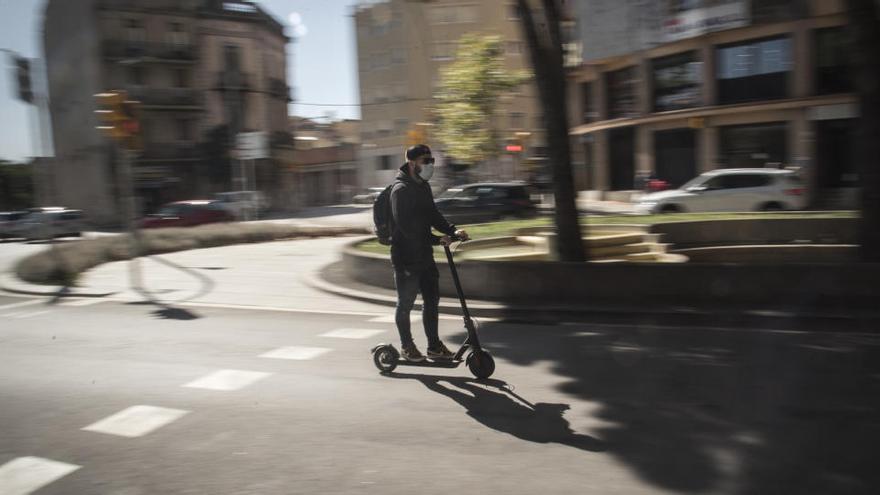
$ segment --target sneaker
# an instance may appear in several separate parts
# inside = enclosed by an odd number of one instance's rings
[[[410,345],[402,347],[402,351],[401,355],[406,361],[415,362],[421,362],[425,361],[425,357],[418,349],[414,344],[410,344]]]
[[[427,357],[434,359],[451,359],[454,357],[454,353],[451,351],[441,342],[437,346],[433,347],[429,347],[427,351]]]

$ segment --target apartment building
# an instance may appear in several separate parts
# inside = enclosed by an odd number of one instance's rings
[[[653,174],[677,187],[698,174],[716,168],[743,167],[794,167],[800,170],[814,206],[845,207],[854,205],[858,180],[853,154],[854,123],[858,113],[848,61],[851,48],[846,30],[845,2],[836,0],[729,0],[672,2],[638,0],[594,1],[576,4],[584,56],[581,67],[571,72],[570,114],[579,188],[617,192],[637,189],[642,178]]]
[[[441,80],[441,70],[454,60],[458,41],[464,35],[473,33],[499,35],[504,41],[506,69],[515,70],[529,68],[528,53],[520,31],[520,24],[513,1],[483,0],[439,0],[431,2],[413,2],[401,0],[389,0],[380,2],[364,2],[355,9],[353,15],[357,36],[358,69],[362,123],[360,157],[361,185],[365,187],[384,184],[390,181],[403,161],[404,148],[414,140],[423,140],[434,149],[440,159],[438,170],[456,166],[455,157],[444,155],[442,143],[435,141],[433,130],[437,122],[431,110],[435,92]],[[502,149],[497,160],[473,171],[472,179],[491,178],[495,180],[525,178],[532,158],[544,156],[543,124],[535,84],[527,83],[513,94],[502,97],[496,109],[495,126],[501,139],[520,139],[526,145],[523,153],[506,153]]]
[[[56,156],[52,167],[58,203],[86,210],[89,216],[100,223],[118,221],[117,154],[111,143],[96,130],[94,94],[122,88],[142,104],[142,129],[144,148],[133,163],[133,181],[141,212],[148,212],[168,201],[209,196],[215,192],[245,187],[263,190],[281,204],[284,198],[278,185],[283,167],[292,157],[292,141],[287,129],[289,87],[286,81],[286,51],[289,40],[283,26],[254,2],[210,0],[48,0],[44,18],[44,45],[50,92],[50,109]],[[229,151],[237,132],[264,131],[270,136],[270,158],[256,161],[246,185]]]

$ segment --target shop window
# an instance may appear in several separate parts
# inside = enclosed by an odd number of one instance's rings
[[[655,59],[652,63],[653,73],[653,106],[655,111],[666,111],[700,106],[702,102],[700,87],[702,80],[702,62],[697,59],[696,52],[688,52],[667,57]]]
[[[722,46],[716,49],[719,102],[725,104],[785,98],[788,94],[787,87],[788,77],[792,68],[791,49],[791,40],[787,37],[769,39],[755,40],[739,44]]]

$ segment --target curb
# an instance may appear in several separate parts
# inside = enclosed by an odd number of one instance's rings
[[[694,326],[727,330],[747,328],[758,330],[793,331],[814,331],[875,332],[880,320],[880,312],[872,311],[839,312],[795,311],[736,308],[656,307],[615,305],[592,306],[588,305],[570,306],[547,305],[541,306],[517,306],[481,301],[468,301],[468,308],[472,316],[513,321],[553,323],[570,322],[586,319],[593,322],[641,319],[647,325],[656,320],[665,320],[681,326]],[[384,306],[396,307],[396,296],[388,295],[391,291],[377,287],[375,291],[370,292],[344,285],[343,281],[331,282],[326,279],[325,272],[335,264],[331,263],[304,276],[304,282],[311,287],[326,293]],[[461,316],[462,310],[458,302],[440,299],[439,310],[440,314]],[[420,310],[422,305],[416,304],[413,310]]]
[[[0,276],[0,290],[11,293],[17,294],[38,296],[73,297],[92,297],[94,298],[107,297],[117,294],[119,291],[112,291],[83,287],[68,287],[56,285],[46,285],[34,284],[22,281],[12,274],[3,272]]]

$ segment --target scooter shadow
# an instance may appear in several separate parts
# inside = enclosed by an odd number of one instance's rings
[[[453,400],[465,408],[467,414],[483,425],[500,432],[506,433],[526,441],[538,443],[558,443],[591,452],[601,452],[607,450],[604,442],[591,436],[575,432],[564,417],[564,412],[570,408],[569,404],[532,403],[515,393],[509,383],[495,379],[484,379],[480,380],[460,377],[438,376],[389,372],[384,374],[392,378],[417,380],[430,390]]]

